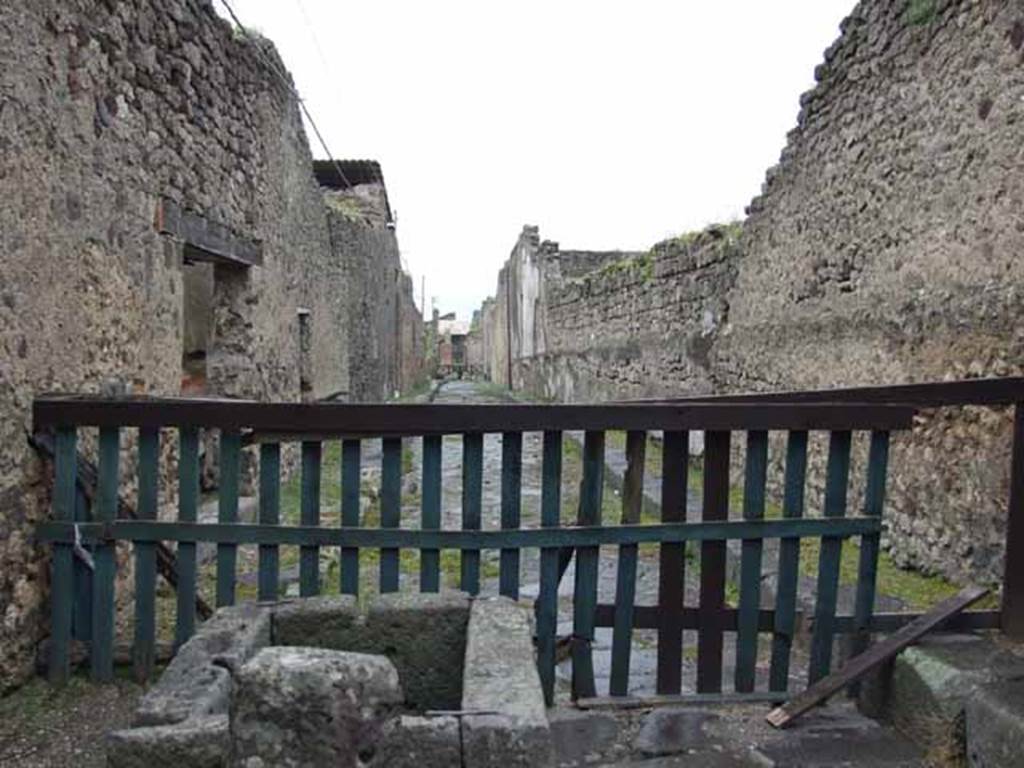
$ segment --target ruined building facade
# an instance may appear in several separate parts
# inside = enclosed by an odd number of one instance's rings
[[[494,298],[484,304],[482,334],[489,377],[551,397],[568,400],[814,388],[1021,374],[1024,358],[1024,259],[1024,2],[862,0],[841,26],[841,34],[815,71],[816,87],[801,97],[797,125],[744,222],[662,242],[644,254],[594,254],[571,260],[582,268],[567,271],[562,253],[527,227],[500,275]],[[885,542],[897,563],[963,580],[997,580],[1002,576],[1011,425],[1007,410],[968,408],[923,414],[912,434],[895,440]]]
[[[319,185],[289,77],[270,42],[250,39],[217,17],[209,0],[138,0],[126,4],[88,0],[14,0],[0,9],[0,691],[31,673],[36,642],[45,629],[47,565],[44,549],[33,544],[33,526],[48,515],[48,490],[41,463],[27,442],[33,397],[43,391],[106,391],[161,395],[192,393],[269,400],[336,398],[380,400],[415,380],[422,351],[421,325],[400,260],[379,166],[369,176]],[[162,514],[173,508],[173,481],[166,477]],[[363,302],[381,311],[365,318]]]

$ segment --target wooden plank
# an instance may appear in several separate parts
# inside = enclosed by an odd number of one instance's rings
[[[780,540],[778,573],[769,678],[769,688],[773,691],[786,691],[788,687],[791,654],[796,627],[797,595],[799,575],[800,541],[799,537],[787,537]],[[803,518],[807,459],[808,432],[804,431],[793,431],[788,434],[784,484],[783,519]]]
[[[858,577],[854,612],[856,624],[856,631],[852,647],[852,655],[857,655],[867,648],[870,638],[870,626],[875,600],[878,561],[880,548],[880,533],[873,533],[861,537],[858,568]],[[871,436],[865,492],[864,515],[881,518],[883,511],[890,435],[886,432],[873,432]]]
[[[520,525],[521,506],[522,454],[522,432],[503,432],[502,437],[501,493],[501,529],[506,530],[518,529]],[[519,586],[520,553],[518,548],[503,548],[500,553],[499,594],[518,600]]]
[[[360,523],[361,465],[361,442],[357,439],[347,439],[342,442],[342,454],[341,481],[342,485],[341,512],[341,525],[347,527],[358,527]],[[359,591],[359,549],[355,547],[341,547],[340,593],[356,595]]]
[[[280,445],[276,443],[262,443],[260,447],[259,482],[259,522],[263,525],[275,526],[280,524]],[[258,598],[262,601],[277,600],[279,587],[279,549],[277,544],[260,544],[258,552]]]
[[[682,621],[685,599],[685,543],[663,543],[659,548],[658,621],[656,691],[662,695],[679,694],[681,690],[683,649]],[[661,491],[661,513],[663,523],[685,522],[689,468],[688,444],[689,432],[670,431],[664,433],[662,452],[663,473]]]
[[[178,521],[182,524],[196,524],[200,487],[199,444],[199,430],[189,427],[179,430],[179,498]],[[182,541],[177,548],[177,576],[178,580],[175,643],[179,647],[189,640],[195,631],[196,599],[196,539],[190,542]],[[159,540],[171,540],[161,536]],[[160,523],[149,523],[156,526]]]
[[[462,528],[469,531],[480,530],[482,517],[483,440],[484,436],[479,433],[468,433],[463,435],[462,494]],[[480,592],[480,549],[463,549],[460,556],[460,583],[462,591],[474,596]]]
[[[64,684],[70,675],[70,647],[73,606],[73,542],[62,542],[53,544],[51,600],[51,640],[48,675],[51,683]],[[57,429],[55,455],[55,479],[52,516],[55,521],[73,521],[76,501],[77,438],[76,429],[68,427]]]
[[[842,539],[837,536],[826,535],[822,537],[819,559],[813,634],[811,639],[810,658],[808,672],[810,685],[826,676],[830,672],[834,632],[834,619],[837,601],[842,545]],[[831,434],[827,467],[824,509],[824,518],[840,518],[845,515],[851,441],[850,431],[836,431]]]
[[[1024,641],[1024,569],[1020,565],[1024,560],[1024,398],[1018,396],[1015,401],[1009,493],[1006,530],[1006,545],[1002,600],[1002,630],[1009,637]]]
[[[320,514],[322,443],[315,441],[304,441],[301,448],[301,461],[302,467],[300,497],[300,521],[303,526],[319,526]],[[318,595],[320,590],[319,577],[319,547],[314,544],[300,546],[299,579],[300,597],[309,597]]]
[[[957,615],[935,630],[942,633],[994,629],[999,629],[1000,614],[999,610],[966,611]],[[919,617],[919,613],[896,613],[887,612],[873,614],[869,630],[873,633],[888,634],[896,631]],[[653,605],[635,605],[634,610],[634,629],[658,629],[660,625],[660,607]],[[600,627],[613,627],[615,606],[609,602],[597,605],[595,626]],[[738,627],[738,610],[726,607],[720,614],[721,628],[726,632],[736,632]],[[837,634],[851,634],[855,632],[855,618],[852,614],[834,617],[834,629]],[[694,630],[700,628],[698,608],[687,607],[682,612],[681,625],[683,630]],[[771,632],[775,624],[775,610],[761,609],[758,613],[758,627],[760,632]],[[805,617],[808,625],[813,623],[812,617]]]
[[[546,705],[552,707],[554,700],[556,653],[556,636],[558,613],[559,548],[541,548],[540,559],[540,584],[536,612],[538,670]],[[543,437],[541,516],[541,525],[545,528],[555,528],[560,525],[562,458],[562,434],[557,431],[546,431]]]
[[[599,546],[577,547],[574,593],[571,693],[573,699],[593,697],[596,693],[592,655],[598,587]],[[585,433],[583,453],[583,472],[578,519],[579,526],[601,526],[605,434],[599,431],[589,431]]]
[[[766,718],[769,723],[778,728],[786,727],[802,714],[826,700],[832,695],[892,658],[901,651],[959,612],[988,594],[989,589],[971,586],[962,590],[956,595],[941,602],[923,616],[849,661],[838,671],[820,679],[784,705],[772,711]]]
[[[192,426],[233,430],[244,429],[295,434],[392,436],[476,432],[519,432],[553,430],[736,430],[761,429],[765,430],[910,429],[915,409],[905,406],[770,403],[766,404],[641,404],[551,405],[519,404],[484,405],[448,404],[402,404],[278,403],[222,399],[125,397],[111,399],[82,395],[47,395],[34,400],[33,416],[36,427],[68,425],[142,427]]]
[[[381,512],[381,532],[388,534],[389,540],[396,531],[387,529],[398,529],[400,525],[401,503],[401,462],[402,442],[400,438],[388,438],[383,441],[382,449]],[[382,546],[380,552],[380,593],[396,592],[399,588],[399,569],[400,549],[389,542],[390,546]]]
[[[927,408],[966,405],[1009,405],[1024,401],[1024,377],[1006,377],[893,385],[849,387],[817,390],[727,394],[676,398],[664,398],[630,401],[640,403],[765,404],[769,403],[872,404],[908,404],[916,407]]]
[[[238,505],[240,470],[240,435],[237,431],[222,430],[220,436],[218,491],[218,523],[223,524],[233,524],[238,522]],[[217,547],[216,578],[216,603],[218,607],[232,605],[235,601],[237,554],[237,545],[233,543],[220,543]]]
[[[423,437],[421,512],[421,525],[424,530],[438,530],[441,526],[442,437],[438,434]],[[438,592],[440,588],[440,549],[423,549],[420,553],[420,592]]]
[[[90,675],[94,682],[109,682],[113,680],[113,656],[115,609],[114,599],[116,569],[115,546],[113,542],[99,542],[94,546],[93,558],[94,562],[93,579],[92,628],[90,655]],[[120,431],[116,428],[107,427],[100,430],[99,441],[99,484],[95,518],[97,522],[112,522],[116,517],[119,480],[120,446]]]
[[[103,538],[250,544],[276,543],[282,545],[299,546],[312,543],[321,546],[349,546],[387,548],[487,549],[546,547],[594,547],[614,544],[698,541],[721,543],[730,539],[824,536],[851,537],[880,530],[881,522],[874,518],[849,517],[841,520],[819,519],[746,521],[734,520],[703,523],[649,524],[623,526],[592,526],[470,531],[441,529],[432,531],[401,529],[393,526],[389,529],[287,526],[264,526],[256,524],[202,524],[121,520],[111,524],[85,523],[78,525],[82,540],[90,542]],[[36,527],[37,541],[74,541],[74,524],[45,521]]]
[[[638,553],[638,544],[625,544],[619,546],[619,552],[616,591],[616,611],[613,635],[609,690],[611,696],[624,696],[628,694]],[[640,523],[643,500],[643,483],[645,463],[646,432],[640,431],[627,432],[626,447],[627,466],[623,482],[621,523],[625,525]]]
[[[135,566],[135,583],[134,638],[132,646],[132,658],[133,676],[136,682],[143,683],[153,675],[156,659],[155,619],[156,605],[156,545],[152,542],[136,542],[134,546]],[[137,517],[143,520],[157,520],[159,485],[159,431],[151,428],[140,430],[138,452],[138,488]]]
[[[700,601],[699,610],[701,618],[698,634],[697,693],[716,693],[721,691],[723,651],[723,631],[721,625],[720,612],[724,608],[725,588],[726,546],[725,541],[704,541],[701,547]],[[710,431],[705,436],[702,521],[726,520],[728,516],[730,445],[730,432]]]
[[[758,613],[760,608],[762,556],[762,538],[751,538],[742,540],[739,606],[739,624],[736,645],[736,661],[734,673],[734,686],[737,693],[748,693],[753,691],[755,686],[758,639]],[[760,520],[764,518],[768,441],[768,433],[763,431],[752,431],[747,433],[743,516],[745,520]]]
[[[782,698],[778,692],[762,692],[740,693],[728,692],[724,693],[656,695],[640,696],[623,696],[597,697],[577,700],[574,705],[580,710],[612,710],[651,709],[663,707],[702,706],[732,704],[777,703]]]

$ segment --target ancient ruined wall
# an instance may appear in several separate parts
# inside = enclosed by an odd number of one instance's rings
[[[691,236],[664,241],[645,253],[613,252],[589,255],[588,263],[603,265],[585,274],[563,265],[567,262],[574,267],[580,260],[574,251],[566,261],[556,250],[549,254],[546,314],[547,353],[519,360],[515,369],[523,387],[548,397],[570,401],[615,399],[712,390],[713,375],[707,357],[715,336],[727,318],[728,304],[723,298],[734,280],[738,254],[738,227],[721,227]]]
[[[332,250],[324,199],[312,175],[312,161],[295,100],[274,70],[283,67],[269,41],[251,42],[216,16],[208,0],[140,0],[131,4],[84,0],[11,0],[0,7],[0,630],[0,691],[31,673],[35,642],[45,632],[47,567],[44,549],[33,545],[33,525],[48,515],[47,481],[26,442],[32,397],[41,391],[97,391],[101,386],[148,394],[178,394],[181,383],[185,307],[183,278],[187,236],[159,233],[174,207],[195,215],[219,235],[263,251],[261,266],[216,266],[213,271],[210,343],[205,364],[206,389],[213,394],[283,400],[322,397],[349,390],[345,264]],[[173,506],[174,482],[169,461],[161,501]],[[127,460],[123,473],[130,479],[136,468]]]
[[[483,305],[481,319],[486,374],[494,381],[506,384],[509,340],[513,357],[513,379],[516,386],[545,397],[568,401],[597,400],[712,390],[712,377],[707,356],[714,336],[727,318],[728,305],[724,298],[736,275],[739,228],[731,225],[659,243],[648,252],[600,252],[560,251],[557,244],[539,240],[535,227],[526,228],[500,275],[495,297]],[[523,296],[535,296],[531,316],[523,313]],[[529,355],[524,338],[542,340]],[[512,333],[505,327],[510,318]]]
[[[843,33],[816,70],[817,88],[802,97],[799,119],[778,166],[769,171],[763,195],[752,203],[744,234],[744,258],[730,303],[730,330],[712,353],[725,387],[742,390],[936,380],[948,377],[1020,374],[1024,344],[1020,326],[1024,280],[1024,128],[1024,2],[946,2],[906,4],[879,0],[861,3],[842,24]],[[973,410],[960,414],[927,415],[912,437],[897,442],[889,507],[889,544],[898,561],[965,580],[1001,576],[1010,429],[1010,415]]]
[[[411,278],[403,271],[395,232],[387,223],[391,218],[381,213],[383,184],[365,184],[343,191],[325,191],[329,212],[331,246],[342,263],[347,294],[346,318],[349,383],[345,398],[356,402],[384,400],[411,386],[418,376],[422,358],[422,337],[418,311],[415,306]]]
[[[1021,373],[1024,339],[1019,328],[1024,290],[1024,130],[1024,2],[866,0],[855,8],[815,73],[819,85],[801,98],[798,125],[739,232],[728,229],[677,242],[657,245],[649,259],[605,263],[577,258],[545,287],[546,353],[515,360],[517,384],[544,395],[576,400],[643,395],[781,389],[921,381]],[[1010,427],[1010,414],[985,408],[924,414],[912,434],[897,437],[891,460],[886,543],[897,562],[961,580],[998,580],[1002,573]],[[822,467],[811,467],[809,503],[817,505]]]
[[[399,279],[398,292],[399,314],[399,325],[397,330],[399,371],[396,389],[400,392],[405,392],[418,386],[424,381],[427,374],[425,363],[425,341],[424,326],[421,309],[416,305],[414,284],[411,276],[402,271]]]

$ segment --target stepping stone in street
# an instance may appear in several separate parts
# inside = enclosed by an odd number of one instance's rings
[[[710,712],[689,708],[654,709],[645,719],[635,741],[635,748],[646,756],[661,756],[696,750],[708,746],[710,740],[704,731],[705,724],[718,718]]]

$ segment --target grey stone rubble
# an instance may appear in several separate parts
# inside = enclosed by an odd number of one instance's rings
[[[373,598],[362,611],[352,596],[330,596],[220,609],[179,652],[160,681],[145,696],[137,709],[134,727],[108,735],[108,764],[113,768],[172,765],[176,768],[279,765],[422,766],[464,765],[468,768],[511,765],[550,766],[554,762],[550,733],[533,656],[530,609],[501,597],[472,599],[458,592],[428,595],[391,594]]]

